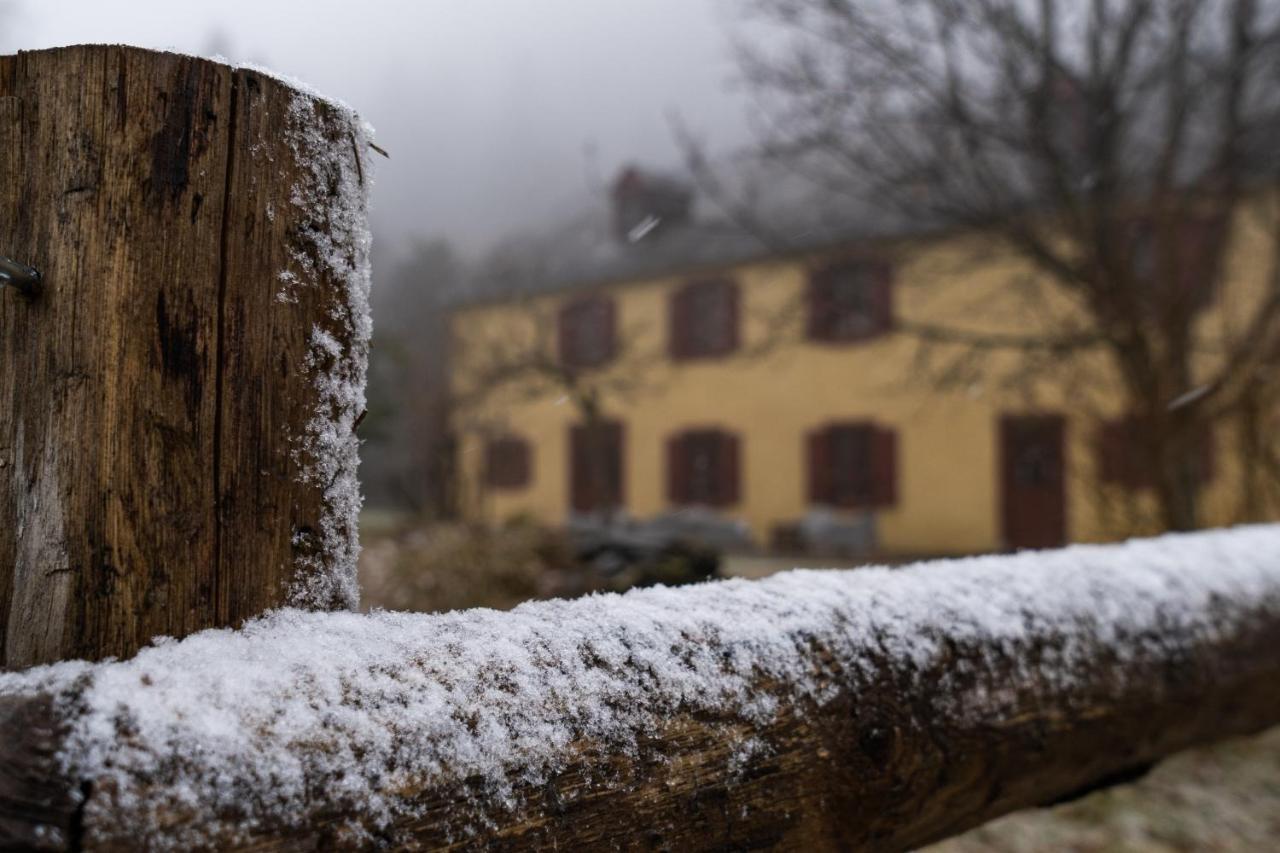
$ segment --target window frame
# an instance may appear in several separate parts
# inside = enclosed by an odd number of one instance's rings
[[[1137,416],[1130,413],[1098,421],[1094,431],[1094,443],[1096,475],[1100,483],[1133,492],[1156,489],[1157,484],[1156,473],[1144,466],[1144,455],[1140,452],[1141,436],[1141,425]],[[1216,477],[1216,449],[1213,426],[1205,425],[1196,447],[1198,486],[1203,489]]]
[[[518,490],[528,488],[532,480],[533,450],[531,442],[521,436],[512,433],[488,438],[485,443],[483,481],[487,488],[497,490]],[[504,453],[515,454],[504,458]]]
[[[1151,310],[1167,310],[1171,299],[1194,314],[1204,311],[1214,303],[1219,294],[1219,276],[1214,261],[1219,259],[1225,242],[1229,237],[1225,221],[1221,216],[1198,215],[1193,213],[1182,217],[1175,223],[1176,237],[1171,247],[1164,246],[1154,217],[1147,215],[1135,216],[1123,225],[1123,244],[1128,271],[1140,294]],[[1169,255],[1163,256],[1161,251],[1167,248]],[[1167,278],[1167,282],[1162,288],[1161,281]]]
[[[869,420],[832,421],[811,431],[806,438],[809,500],[811,504],[847,509],[868,510],[892,508],[898,504],[899,459],[898,434],[895,428]],[[857,436],[865,443],[866,463],[866,491],[862,493],[841,488],[833,476],[836,437],[842,435]]]
[[[891,333],[894,328],[894,269],[887,260],[873,257],[850,257],[831,262],[811,272],[808,279],[806,297],[807,320],[806,331],[808,339],[816,342],[842,344],[858,343],[875,340]],[[852,270],[865,278],[867,308],[863,313],[866,322],[864,328],[857,328],[845,321],[846,315],[836,309],[837,296],[835,289]]]
[[[740,285],[732,277],[712,277],[686,281],[672,291],[669,297],[668,353],[675,362],[717,358],[731,354],[738,349],[740,330]],[[719,339],[707,341],[697,334],[698,300],[710,297],[722,300],[720,308],[725,318],[726,327],[721,330]]]
[[[617,312],[616,300],[612,296],[603,294],[590,294],[569,299],[560,308],[557,319],[558,331],[558,353],[560,364],[571,369],[589,369],[602,367],[613,361],[617,354],[616,316]],[[584,352],[583,329],[599,323],[603,342],[598,353]]]
[[[668,436],[666,452],[667,477],[667,497],[670,504],[679,507],[701,506],[721,509],[737,505],[742,501],[742,440],[739,434],[721,427],[695,427],[681,430]],[[693,476],[693,454],[701,444],[711,446],[711,454],[714,458],[710,487],[702,494],[695,494]]]

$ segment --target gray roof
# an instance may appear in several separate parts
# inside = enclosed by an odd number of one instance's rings
[[[923,226],[829,189],[781,165],[741,158],[721,164],[715,175],[704,175],[689,220],[645,233],[633,230],[630,239],[619,239],[614,232],[613,214],[607,195],[587,201],[578,212],[549,226],[505,239],[483,261],[459,302],[480,302],[630,280],[644,279],[822,248],[863,239],[894,236],[921,230]]]

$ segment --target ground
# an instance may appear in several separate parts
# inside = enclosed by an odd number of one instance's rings
[[[1240,738],[1179,754],[1158,765],[1148,776],[1138,782],[1109,789],[1052,809],[1021,811],[994,821],[965,834],[925,849],[930,853],[1045,853],[1109,851],[1132,853],[1166,853],[1172,851],[1259,851],[1280,849],[1280,726],[1252,738]]]

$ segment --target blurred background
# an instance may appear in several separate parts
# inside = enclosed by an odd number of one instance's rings
[[[119,41],[267,66],[354,105],[376,128],[381,149],[373,200],[375,325],[362,453],[365,605],[433,610],[728,575],[755,577],[799,564],[837,566],[1040,547],[1275,518],[1280,510],[1280,309],[1275,212],[1279,3],[1239,0],[1075,3],[738,0],[383,2],[133,2],[0,0],[0,51]]]
[[[377,141],[392,157],[379,163],[373,199],[375,340],[362,471],[369,510],[365,542],[376,553],[392,532],[426,536],[449,566],[464,558],[513,565],[513,577],[484,581],[470,565],[455,581],[468,589],[378,596],[370,583],[370,602],[434,608],[473,603],[509,603],[562,585],[537,577],[567,553],[551,535],[524,528],[490,555],[490,538],[457,523],[448,433],[445,308],[465,298],[478,269],[504,239],[560,222],[604,194],[607,179],[632,160],[674,169],[682,157],[671,123],[675,115],[697,116],[697,129],[718,149],[740,147],[748,137],[744,93],[735,86],[729,34],[733,18],[717,0],[656,0],[642,4],[600,4],[558,0],[535,4],[498,0],[458,3],[383,0],[357,5],[344,2],[170,2],[166,0],[0,0],[0,52],[82,43],[126,43],[262,65],[351,104],[377,129]]]
[[[754,577],[798,565],[841,567],[1093,541],[1280,518],[1280,145],[1280,3],[1269,0],[1047,2],[896,0],[427,1],[0,0],[0,53],[88,42],[119,42],[264,65],[356,106],[391,157],[379,161],[373,198],[375,327],[363,438],[363,606],[439,610],[732,575]],[[958,849],[1262,849],[1280,835],[1280,754],[1274,733],[1254,743],[1184,756],[1143,783],[1040,815],[1014,817],[947,844]]]
[[[394,155],[382,165],[373,218],[384,271],[411,254],[415,241],[441,237],[466,259],[478,257],[503,235],[570,210],[620,164],[635,159],[671,164],[680,156],[665,117],[670,110],[694,115],[719,147],[742,143],[747,128],[741,97],[728,89],[734,70],[726,39],[724,11],[716,0],[603,5],[561,0],[530,4],[498,0],[456,3],[379,0],[359,6],[337,0],[306,2],[164,2],[160,0],[6,0],[0,4],[0,49],[7,51],[80,43],[126,43],[261,64],[353,105],[377,128],[379,143]]]

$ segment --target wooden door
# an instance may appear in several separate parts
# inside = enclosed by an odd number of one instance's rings
[[[1061,546],[1066,541],[1066,501],[1064,467],[1065,419],[1059,415],[1035,415],[1031,416],[1004,416],[1000,423],[1001,502],[1003,542],[1007,548],[1044,548]]]
[[[570,507],[577,512],[611,512],[623,508],[623,425],[616,421],[603,421],[590,426],[582,424],[572,426],[570,433]]]

